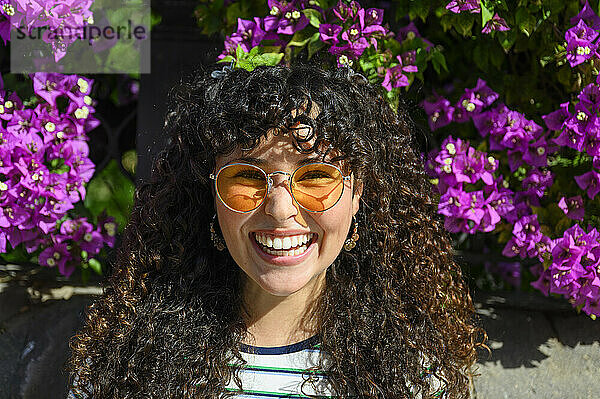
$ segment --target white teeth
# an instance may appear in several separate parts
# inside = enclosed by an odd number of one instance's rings
[[[295,248],[308,242],[311,240],[314,234],[312,233],[299,235],[280,237],[282,236],[275,237],[271,236],[261,233],[256,233],[255,238],[257,242],[265,246],[276,249],[281,249],[286,250],[291,248]]]
[[[294,250],[284,251],[286,250],[275,250],[268,248],[263,248],[262,250],[267,253],[274,256],[295,256],[299,255],[303,253],[307,250],[307,246],[301,246],[301,247]]]
[[[257,243],[261,244],[264,251],[272,255],[279,256],[296,256],[306,251],[308,242],[312,240],[314,233],[303,234],[299,235],[280,237],[282,236],[275,237],[262,233],[256,233],[254,236]]]
[[[282,241],[282,248],[286,250],[292,247],[292,242],[290,237],[284,237]]]

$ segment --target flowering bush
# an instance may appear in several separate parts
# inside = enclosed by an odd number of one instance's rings
[[[66,53],[68,46],[76,40],[78,35],[53,35],[52,32],[62,31],[66,27],[73,32],[82,32],[82,28],[89,23],[93,23],[93,17],[90,8],[94,2],[93,0],[75,0],[59,1],[45,0],[23,1],[17,0],[13,1],[5,0],[0,0],[0,37],[6,45],[11,36],[11,30],[20,29],[26,34],[30,34],[35,31],[43,32],[42,40],[51,45],[55,60],[60,60]]]
[[[227,34],[221,60],[234,62],[241,67],[288,62],[295,57],[312,58],[316,53],[329,54],[333,65],[350,67],[359,71],[372,83],[382,85],[393,107],[401,90],[418,99],[419,89],[428,94],[421,104],[437,146],[424,156],[427,171],[440,197],[439,213],[445,216],[446,228],[456,235],[458,248],[496,255],[493,261],[485,261],[485,270],[501,276],[509,286],[533,287],[545,294],[563,295],[578,309],[594,318],[600,315],[600,195],[600,76],[599,35],[600,19],[587,1],[428,0],[381,2],[382,7],[365,8],[355,1],[294,0],[281,2],[268,0],[261,15],[238,18],[235,32]],[[227,9],[243,2],[229,2],[221,13],[225,26],[232,24]],[[197,11],[201,14],[202,7],[211,3],[204,1]]]
[[[94,165],[88,157],[87,133],[100,124],[94,116],[94,100],[90,97],[93,81],[84,77],[47,73],[36,73],[31,76],[34,94],[30,99],[22,100],[16,92],[8,92],[0,85],[0,197],[2,204],[0,212],[0,250],[5,260],[14,261],[24,250],[41,265],[58,268],[59,272],[67,277],[71,275],[78,265],[101,273],[100,263],[95,257],[105,245],[112,247],[115,241],[116,225],[114,218],[104,215],[99,216],[95,227],[86,217],[71,216],[82,212],[73,212],[75,207],[86,197],[86,184],[94,174]]]

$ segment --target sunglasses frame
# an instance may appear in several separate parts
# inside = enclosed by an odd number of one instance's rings
[[[247,163],[233,163],[225,165],[219,169],[216,173],[210,173],[209,178],[214,181],[214,189],[221,203],[227,208],[238,213],[248,213],[256,210],[262,205],[269,194],[273,186],[273,180],[271,176],[280,174],[287,176],[287,181],[290,193],[294,201],[298,206],[307,211],[313,213],[318,213],[326,211],[335,206],[343,196],[345,186],[343,182],[351,180],[351,174],[344,176],[340,168],[332,164],[324,162],[313,162],[298,167],[291,173],[283,171],[276,171],[269,173],[267,173],[259,166]],[[299,169],[306,167],[312,165],[325,165],[333,167],[339,172],[342,177],[342,190],[339,197],[333,205],[323,210],[314,211],[307,208],[300,204],[295,198],[292,187],[292,178]],[[217,185],[217,180],[220,173],[226,168],[234,165],[245,166],[249,166],[260,170],[266,178],[267,186],[267,190],[265,195],[259,204],[253,209],[246,211],[241,211],[231,208],[220,196]]]

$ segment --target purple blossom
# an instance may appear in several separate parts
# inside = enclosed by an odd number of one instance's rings
[[[579,220],[583,220],[585,212],[582,196],[578,195],[573,197],[567,198],[563,196],[559,201],[558,205],[563,211],[570,219]]]
[[[67,0],[60,2],[27,1],[17,0],[10,5],[10,25],[15,28],[20,28],[30,32],[38,28],[44,28],[42,37],[43,41],[51,45],[54,55],[55,61],[59,61],[66,53],[68,45],[74,42],[81,34],[84,28],[91,20],[92,14],[90,10],[93,0]],[[8,40],[10,35],[5,24],[2,28],[2,39]],[[2,11],[7,11],[3,6]]]
[[[409,72],[413,73],[418,71],[417,67],[413,65],[402,65],[402,56],[397,56],[397,60],[399,61],[399,64],[393,67],[387,69],[382,86],[390,91],[394,88],[401,87],[409,85],[408,77],[403,72]]]
[[[510,30],[510,28],[507,24],[505,20],[503,18],[499,17],[498,13],[494,13],[496,14],[488,21],[486,23],[484,27],[481,32],[487,34],[491,33],[491,31],[506,31]]]
[[[477,205],[483,201],[483,194],[469,193],[457,188],[449,188],[444,195],[440,197],[438,212],[443,215],[447,216],[445,219],[445,228],[451,232],[458,232],[462,231],[473,232],[475,227],[481,220],[485,212]]]
[[[600,86],[595,83],[590,83],[584,87],[578,96],[581,104],[588,109],[592,113],[596,112],[600,110]]]
[[[358,13],[362,8],[358,2],[352,1],[349,5],[346,1],[338,0],[337,5],[333,9],[333,13],[343,22],[349,19],[354,20]]]
[[[513,229],[513,236],[506,244],[502,252],[503,255],[509,257],[519,255],[521,259],[528,257],[532,258],[537,256],[542,262],[544,254],[550,250],[551,246],[551,240],[546,236],[542,234],[537,219],[537,215],[534,214],[520,217],[514,224]]]
[[[547,166],[547,156],[557,150],[557,148],[548,144],[546,140],[546,136],[543,136],[534,141],[530,142],[526,151],[522,154],[522,158],[523,162],[531,166],[538,167],[543,167]]]
[[[582,63],[598,55],[596,52],[598,45],[588,40],[570,37],[564,37],[567,41],[567,47],[566,49],[567,53],[566,58],[569,62],[570,66],[573,67]]]
[[[587,26],[583,20],[579,20],[577,25],[567,30],[565,34],[565,40],[568,42],[574,40],[579,40],[587,42],[591,42],[595,40],[599,35],[597,31]]]
[[[303,29],[308,26],[309,22],[308,18],[299,10],[294,7],[285,12],[282,17],[279,21],[277,32],[278,34],[292,35],[296,32]]]
[[[338,37],[339,33],[344,29],[340,26],[335,24],[320,24],[319,29],[320,36],[320,40],[331,45],[335,45],[339,42]]]
[[[540,169],[534,168],[527,171],[527,176],[523,179],[522,184],[524,191],[525,195],[534,196],[538,198],[542,198],[547,189],[548,189],[552,186],[554,177],[553,173],[547,169]]]
[[[67,212],[74,208],[74,204],[85,198],[85,185],[92,177],[94,166],[89,157],[87,133],[100,122],[92,116],[95,111],[90,95],[93,81],[83,77],[44,73],[30,75],[38,99],[35,108],[24,108],[22,103],[12,94],[8,98],[0,88],[3,106],[0,110],[4,123],[0,126],[2,143],[0,147],[1,171],[5,178],[0,184],[2,207],[0,213],[0,249],[6,251],[6,239],[10,242],[13,248],[20,244],[30,253],[40,249],[40,264],[58,267],[59,272],[66,276],[70,275],[81,260],[78,251],[83,247],[95,252],[111,241],[99,227],[89,232],[89,225],[82,241],[73,246],[77,234],[67,235],[57,232],[57,225],[67,217]],[[66,101],[66,108],[57,109],[56,104],[60,96]],[[87,231],[91,234],[92,240],[86,240]]]
[[[590,199],[593,199],[600,191],[600,173],[592,170],[579,176],[573,177],[581,189],[585,191]]]
[[[225,44],[225,48],[222,54],[217,59],[221,59],[228,55],[235,55],[237,47],[241,46],[242,50],[247,53],[253,48],[259,45],[262,40],[278,40],[279,36],[275,32],[271,32],[264,29],[265,21],[255,16],[254,20],[244,20],[238,17],[238,24],[237,31],[231,35],[226,37]]]
[[[504,184],[503,176],[498,176],[491,185],[486,185],[484,188],[484,194],[487,199],[488,206],[493,209],[496,214],[500,217],[504,217],[513,212],[515,208],[513,204],[514,200],[514,192],[506,187]],[[494,227],[499,220],[493,222]]]
[[[447,9],[454,13],[460,13],[463,11],[467,11],[471,13],[477,13],[481,12],[479,0],[452,0],[447,4],[446,9]]]
[[[58,266],[60,273],[68,277],[73,273],[75,269],[75,265],[68,265],[67,262],[72,258],[70,253],[67,248],[67,243],[57,243],[45,249],[40,253],[39,257],[39,261],[41,265],[45,265],[49,267],[54,267]]]
[[[384,11],[383,9],[375,8],[368,8],[364,14],[365,24],[366,25],[368,26],[373,25],[381,25],[383,22]]]
[[[543,264],[537,264],[530,269],[534,275],[539,279],[531,283],[531,286],[535,288],[539,291],[545,296],[549,296],[550,290],[551,278],[549,270],[544,270]]]
[[[580,306],[584,312],[590,315],[600,316],[600,308],[598,304],[600,297],[600,245],[598,241],[599,233],[593,228],[588,234],[577,224],[563,232],[563,237],[554,240],[552,251],[552,263],[547,271],[550,278],[550,292],[561,294],[570,300],[574,306]]]
[[[450,105],[448,100],[434,92],[434,101],[430,102],[425,100],[421,103],[428,117],[429,128],[433,131],[449,124],[453,118],[454,107]]]
[[[474,116],[482,112],[484,108],[490,105],[498,98],[498,94],[489,88],[484,80],[478,79],[476,86],[472,89],[466,89],[464,94],[460,98],[455,106],[454,116],[454,120],[460,123],[465,122]]]
[[[557,131],[562,129],[566,120],[573,115],[568,110],[569,105],[569,101],[561,104],[559,109],[548,114],[542,116],[542,118],[548,128],[552,130]]]
[[[585,4],[582,10],[575,17],[571,18],[570,23],[573,25],[578,23],[578,21],[582,20],[589,26],[593,29],[596,30],[600,29],[600,19],[589,5],[588,0],[586,0]]]
[[[598,125],[594,125],[593,129],[590,129],[584,140],[583,146],[586,152],[591,156],[600,156],[600,128]]]

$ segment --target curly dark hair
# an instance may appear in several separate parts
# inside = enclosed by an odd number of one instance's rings
[[[240,310],[243,306],[241,292],[243,273],[226,251],[218,252],[211,243],[209,225],[216,209],[209,174],[214,172],[215,158],[239,148],[254,148],[271,128],[291,130],[297,122],[311,126],[317,142],[307,151],[300,137],[294,137],[298,150],[322,153],[323,144],[339,153],[344,163],[364,185],[358,218],[360,239],[352,252],[342,251],[326,272],[326,288],[315,301],[314,312],[322,349],[332,360],[326,370],[332,385],[342,398],[354,393],[361,398],[412,398],[411,389],[428,398],[431,383],[421,375],[427,365],[445,382],[448,398],[468,398],[469,375],[483,331],[475,325],[473,304],[452,251],[451,240],[437,211],[437,198],[424,171],[424,163],[416,147],[415,124],[402,100],[396,113],[382,96],[380,90],[345,68],[328,71],[308,65],[257,67],[253,72],[237,69],[213,78],[210,70],[195,74],[190,82],[179,83],[171,92],[165,127],[170,141],[153,166],[152,177],[137,188],[133,210],[118,251],[114,273],[104,282],[104,294],[87,310],[85,327],[71,340],[72,356],[67,367],[77,378],[74,391],[89,394],[94,398],[219,398],[231,395],[224,388],[229,378],[236,378],[239,369],[229,364],[233,360],[243,361],[238,350],[247,330]],[[317,117],[291,111],[310,108],[313,103],[319,106]]]

